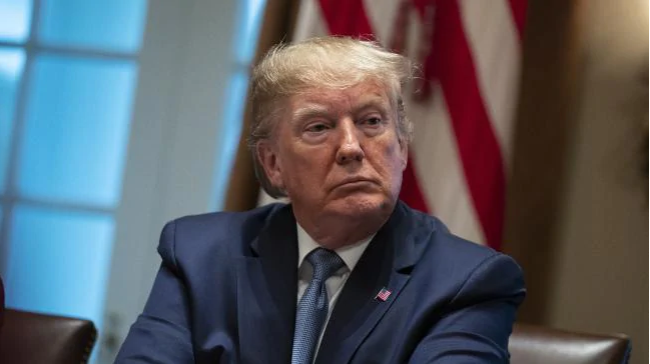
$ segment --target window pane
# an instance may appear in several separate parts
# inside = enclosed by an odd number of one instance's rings
[[[42,3],[39,27],[39,40],[47,44],[93,48],[127,52],[137,52],[140,48],[146,16],[147,0],[122,0],[100,1],[76,0],[49,0]]]
[[[225,202],[225,197],[242,130],[242,123],[248,83],[248,77],[247,68],[242,67],[231,76],[230,83],[226,93],[226,97],[223,108],[224,112],[222,119],[221,128],[217,145],[217,163],[214,171],[212,199],[213,203],[210,208],[214,211],[223,209]]]
[[[32,5],[32,1],[28,0],[0,0],[0,40],[15,42],[24,42],[28,37],[31,20]]]
[[[24,51],[21,49],[0,48],[0,195],[4,192],[6,184],[6,180],[9,158],[11,136],[13,127],[13,122],[15,111],[15,102],[18,84],[19,80],[22,75],[25,60]]]
[[[124,61],[69,58],[48,55],[36,58],[29,87],[24,131],[19,158],[18,177],[18,188],[21,194],[32,198],[77,203],[88,203],[111,208],[118,204],[129,130],[136,69],[133,62]]]
[[[259,31],[261,24],[266,3],[266,0],[248,0],[239,2],[241,25],[239,32],[239,39],[235,40],[237,62],[243,64],[247,64],[251,62],[257,47],[257,42]]]
[[[114,225],[113,219],[110,215],[72,212],[18,205],[14,210],[9,250],[9,255],[6,279],[7,306],[25,310],[88,318],[101,328],[105,295],[112,244]]]

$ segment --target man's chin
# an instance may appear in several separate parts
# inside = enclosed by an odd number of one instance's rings
[[[358,217],[365,215],[370,215],[383,214],[391,212],[394,205],[384,196],[378,196],[374,194],[354,194],[334,200],[330,203],[327,210],[331,213],[333,213],[345,216]]]

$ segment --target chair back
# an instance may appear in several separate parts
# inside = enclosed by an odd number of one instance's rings
[[[628,363],[630,349],[630,340],[626,335],[618,334],[603,335],[572,332],[525,324],[516,323],[510,338],[509,347],[512,364],[544,364],[548,363],[567,364],[615,364]]]
[[[52,364],[87,363],[89,357],[96,338],[97,332],[94,325],[91,321],[73,318],[33,313],[10,309],[6,309],[4,313],[4,322],[0,334],[0,363],[48,363]]]

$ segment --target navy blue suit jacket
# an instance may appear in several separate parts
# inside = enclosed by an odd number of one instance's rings
[[[371,363],[508,363],[507,344],[518,305],[523,301],[525,290],[521,270],[512,259],[490,249],[463,240],[449,233],[439,220],[411,209],[400,201],[389,219],[368,246],[346,283],[334,308],[316,359],[316,364]],[[241,213],[216,213],[182,218],[167,224],[163,230],[158,251],[162,258],[162,263],[144,311],[133,325],[116,361],[120,363],[283,363],[290,363],[297,296],[297,270],[298,254],[296,224],[290,205],[276,204]],[[383,287],[392,292],[386,302],[374,298]]]

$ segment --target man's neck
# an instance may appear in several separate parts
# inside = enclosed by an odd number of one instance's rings
[[[355,219],[351,219],[347,216],[338,218],[332,216],[328,217],[319,217],[311,219],[296,215],[296,220],[311,237],[322,246],[331,250],[335,250],[345,246],[351,245],[363,240],[375,234],[384,224],[388,219],[390,215],[386,216],[379,215],[372,218],[367,217]]]

